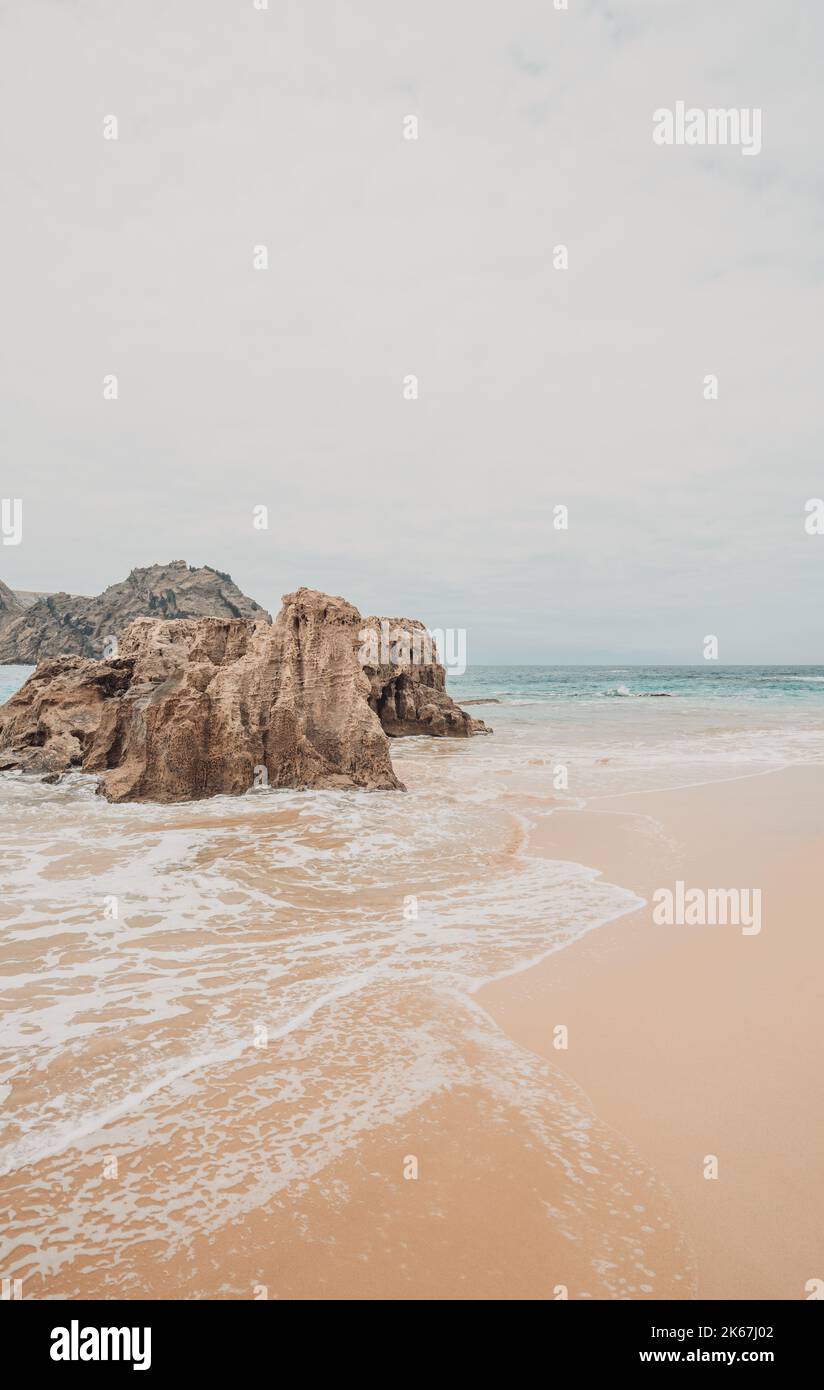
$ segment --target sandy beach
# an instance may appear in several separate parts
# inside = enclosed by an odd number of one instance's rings
[[[760,885],[765,905],[762,932],[747,938],[736,926],[656,927],[648,907],[617,920],[533,968],[480,990],[478,1000],[511,1039],[548,1060],[581,1087],[596,1117],[630,1145],[638,1189],[631,1196],[661,1223],[638,1263],[638,1283],[612,1295],[632,1298],[799,1299],[820,1270],[824,1223],[817,1195],[822,1162],[820,1057],[808,1040],[821,1036],[821,946],[818,905],[824,777],[819,769],[796,769],[661,793],[596,800],[583,811],[557,812],[545,823],[540,848],[555,859],[579,857],[643,896],[680,876],[690,884]],[[244,1249],[249,1280],[261,1268],[284,1297],[539,1299],[591,1297],[595,1233],[610,1224],[615,1193],[625,1196],[626,1168],[618,1167],[592,1195],[591,1223],[560,1242],[537,1217],[543,1203],[559,1199],[559,1176],[546,1168],[514,1110],[502,1124],[487,1113],[482,1092],[470,1090],[415,1115],[413,1123],[369,1141],[329,1179],[329,1203],[308,1197],[301,1239],[289,1238],[287,1220],[273,1212],[282,1262],[273,1264],[257,1217],[233,1243],[233,1262]],[[421,1182],[401,1181],[401,1158],[410,1151],[423,1154]],[[552,1032],[559,1022],[569,1029],[569,1050],[555,1050]],[[704,1178],[704,1158],[713,1153],[719,1160],[718,1180]],[[647,1263],[655,1267],[655,1286],[645,1288]]]
[[[695,1255],[698,1296],[713,1299],[799,1299],[809,1279],[821,1276],[824,1224],[819,1192],[824,1145],[821,1122],[822,949],[820,891],[824,814],[824,776],[819,769],[791,769],[762,776],[648,795],[594,799],[583,813],[556,813],[546,825],[545,849],[556,856],[579,856],[643,896],[680,878],[690,885],[761,886],[765,917],[760,935],[746,938],[736,926],[655,926],[649,906],[586,937],[529,972],[482,990],[480,998],[509,1035],[555,1062],[584,1089],[599,1117],[631,1141],[670,1190]],[[569,1049],[558,1052],[551,1045],[556,1021],[569,1027]],[[710,1153],[719,1157],[718,1180],[703,1177],[703,1158]]]
[[[817,714],[788,712],[780,681],[775,705],[589,698],[584,702],[527,700],[514,691],[495,711],[495,737],[465,741],[397,740],[392,753],[407,793],[279,792],[166,806],[109,806],[81,779],[50,786],[11,778],[1,786],[11,832],[4,843],[3,959],[3,1267],[30,1298],[576,1300],[800,1299],[821,1270],[820,983],[818,888],[824,797]],[[682,882],[688,889],[761,891],[760,931],[746,933],[742,924],[663,925],[652,920],[655,895]],[[558,758],[569,771],[569,791],[554,787]]]

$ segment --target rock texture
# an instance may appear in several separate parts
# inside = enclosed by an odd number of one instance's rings
[[[0,626],[23,613],[24,605],[13,591],[0,580]]]
[[[387,619],[371,616],[362,621],[360,633],[360,657],[370,684],[370,705],[377,713],[384,729],[391,736],[423,734],[464,737],[488,731],[482,721],[474,719],[455,704],[445,690],[445,670],[423,624],[416,620],[397,618]]]
[[[189,567],[184,560],[132,570],[126,580],[110,586],[101,594],[92,598],[61,593],[44,595],[28,602],[0,584],[0,664],[32,663],[68,654],[100,659],[113,636],[118,639],[135,618],[185,619],[210,616],[228,618],[259,618],[269,621],[269,615],[255,602],[245,596],[227,575],[208,567]]]
[[[364,669],[361,658],[363,618],[346,600],[303,588],[285,597],[277,621],[215,618],[170,622],[141,618],[132,623],[121,640],[118,657],[98,660],[70,656],[44,661],[0,711],[0,769],[19,769],[55,779],[70,768],[100,775],[99,789],[110,801],[177,801],[244,792],[262,781],[262,768],[271,787],[403,789],[391,766],[388,733],[468,734],[487,730],[457,708],[443,690],[443,669],[434,661],[418,683],[412,670]]]

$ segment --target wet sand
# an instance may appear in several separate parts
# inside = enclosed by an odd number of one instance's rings
[[[482,1002],[512,1037],[554,1061],[582,1086],[600,1118],[630,1140],[669,1188],[696,1255],[699,1296],[711,1299],[804,1299],[806,1280],[823,1277],[824,1213],[820,1199],[824,1138],[822,1119],[822,864],[824,860],[824,773],[805,767],[698,788],[594,800],[584,813],[558,813],[547,822],[543,848],[552,855],[578,857],[650,900],[653,890],[681,879],[689,886],[763,888],[763,925],[760,935],[747,937],[735,926],[662,926],[653,924],[651,905],[581,939],[528,972],[481,990]],[[560,1021],[570,1029],[568,1051],[554,1050],[552,1029]],[[718,1157],[718,1179],[703,1177],[704,1158]]]
[[[232,1004],[230,1019],[242,1045],[148,1094],[145,1101],[3,1180],[4,1217],[11,1217],[2,1268],[24,1281],[25,1297],[303,1299],[682,1299],[803,1298],[807,1279],[821,1277],[821,947],[818,879],[824,818],[824,772],[801,768],[692,788],[596,798],[579,811],[509,789],[495,803],[530,809],[530,832],[521,813],[488,857],[494,880],[521,885],[525,833],[530,854],[597,867],[606,880],[647,900],[647,906],[593,929],[535,965],[465,995],[438,961],[416,976],[416,924],[401,925],[399,886],[370,880],[377,923],[398,921],[406,955],[351,994],[334,997],[262,1051],[251,1044],[251,1025],[281,985],[284,952],[317,940],[300,925],[281,943],[267,914],[244,924],[240,973],[234,963],[236,896],[223,884],[228,863],[245,893],[271,884],[271,847],[281,844],[290,815],[254,808],[245,837],[218,817],[221,840],[197,851],[204,874],[217,864],[222,905],[210,935],[132,915],[129,951],[140,943],[157,990],[167,969],[178,971],[183,1014],[145,1026],[135,1003],[127,1032],[94,1034],[82,1054],[86,1068],[111,1052],[111,1075],[160,1041],[181,1058],[221,1020],[198,993],[204,981]],[[765,906],[760,936],[743,936],[739,926],[660,927],[651,923],[651,894],[681,878],[690,886],[762,888]],[[71,1091],[76,1059],[66,1050],[44,1075],[19,1080],[13,1100],[51,1105]],[[503,904],[507,933],[515,937],[530,901],[522,895]],[[456,926],[434,919],[427,948],[447,950]],[[328,910],[334,922],[346,901],[360,913],[367,898],[329,892]],[[294,879],[294,911],[312,884],[299,860]],[[276,967],[259,1001],[249,993],[267,963]],[[397,1107],[393,1078],[422,1101]],[[571,910],[568,877],[555,890],[562,916]],[[399,885],[420,892],[425,928],[427,884],[424,876]],[[38,936],[17,948],[35,963],[43,952]],[[336,841],[315,837],[338,875]],[[706,1155],[719,1158],[718,1180],[702,1176]],[[569,1029],[568,1051],[552,1046],[558,1024]],[[78,1023],[98,1022],[93,991]],[[123,979],[124,959],[117,979],[140,990],[140,971]],[[305,920],[317,923],[318,902],[307,899]],[[196,973],[217,949],[211,976]],[[482,928],[467,959],[484,949]],[[311,984],[312,955],[301,966]]]

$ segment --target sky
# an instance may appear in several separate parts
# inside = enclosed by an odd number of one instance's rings
[[[824,494],[821,369],[824,179],[822,167],[824,9],[818,0],[570,0],[566,12],[549,0],[271,0],[264,10],[242,0],[0,0],[0,191],[2,195],[0,495],[23,500],[22,543],[0,546],[0,579],[17,589],[97,593],[136,566],[179,559],[228,571],[244,591],[274,612],[282,594],[304,585],[343,595],[365,612],[420,618],[432,628],[466,630],[469,662],[701,662],[706,635],[717,635],[721,662],[823,662],[824,536],[805,532],[805,503]],[[682,100],[689,106],[761,109],[762,151],[753,157],[732,146],[656,146],[652,113]],[[706,375],[718,376],[718,400],[704,399]],[[104,399],[104,377],[117,376],[118,399]],[[568,270],[554,268],[556,245],[568,247]],[[568,507],[568,530],[553,526],[556,506]],[[417,376],[418,399],[404,398],[404,378]],[[115,115],[118,139],[104,139],[104,118]],[[257,246],[268,248],[268,270],[253,266]],[[258,506],[268,507],[268,529],[252,525]]]

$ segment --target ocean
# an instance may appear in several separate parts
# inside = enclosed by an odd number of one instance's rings
[[[820,701],[824,707],[824,695],[818,687],[824,686],[824,666],[780,666],[724,665],[712,661],[697,665],[616,666],[612,665],[574,666],[505,665],[473,667],[449,683],[453,694],[458,699],[458,689],[465,692],[467,698],[499,696],[509,702],[517,701],[622,698],[665,696],[700,702],[713,701],[775,702]]]
[[[2,1024],[0,1028],[0,1173],[14,1213],[0,1253],[4,1273],[20,1270],[40,1294],[130,1296],[141,1289],[146,1264],[129,1256],[150,1234],[159,1261],[187,1260],[195,1237],[208,1244],[225,1226],[322,1176],[369,1132],[398,1122],[443,1093],[480,1086],[492,1114],[517,1111],[532,1144],[570,1185],[566,1215],[587,1219],[579,1182],[607,1183],[616,1148],[543,1059],[510,1043],[475,1001],[482,984],[523,969],[642,904],[629,888],[603,881],[595,866],[545,858],[534,841],[546,817],[584,807],[589,799],[733,778],[824,758],[824,667],[476,667],[448,684],[455,699],[497,701],[472,708],[495,732],[472,740],[396,739],[392,759],[408,790],[402,793],[253,791],[245,796],[172,806],[108,805],[79,774],[50,787],[17,775],[0,776]],[[616,1229],[596,1233],[604,1252],[593,1296],[619,1296],[628,1285],[619,1232],[631,1216],[606,1193],[600,1209],[615,1209]],[[188,1267],[189,1295],[248,1296],[202,1262]],[[48,1196],[63,1184],[72,1190],[56,1229]],[[104,1182],[99,1175],[112,1158],[125,1166],[129,1181]],[[29,670],[8,666],[0,674],[6,698]]]

